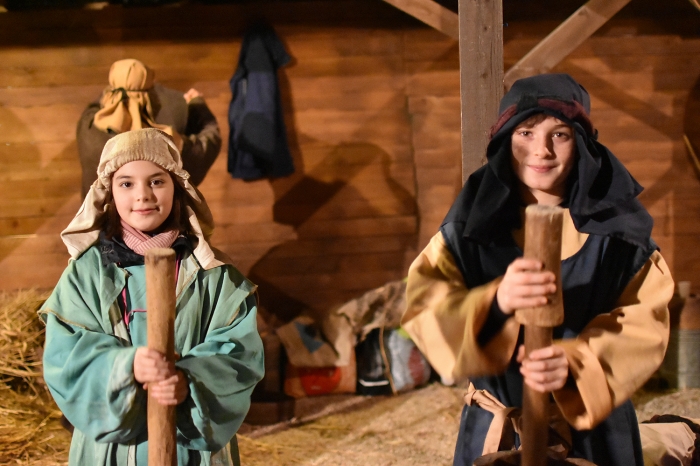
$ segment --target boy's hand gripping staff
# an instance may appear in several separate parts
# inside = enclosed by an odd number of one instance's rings
[[[553,272],[556,277],[556,292],[550,296],[547,305],[516,310],[515,319],[524,326],[524,341],[526,357],[534,350],[550,346],[552,342],[552,328],[562,324],[564,319],[563,301],[561,287],[561,253],[563,209],[559,207],[534,204],[526,207],[525,227],[524,258],[537,259],[543,263],[543,269]],[[522,449],[521,466],[543,466],[547,464],[547,452],[549,421],[549,393],[540,393],[523,384],[522,426],[521,441]]]
[[[171,362],[175,362],[174,345],[174,330],[176,295],[175,290],[176,281],[175,272],[175,251],[171,249],[155,248],[145,252],[147,303],[147,331],[148,347],[162,353]],[[148,466],[176,466],[177,461],[175,412],[175,406],[168,406],[160,404],[149,396],[147,407],[148,446]]]

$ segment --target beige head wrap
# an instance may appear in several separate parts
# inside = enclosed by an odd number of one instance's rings
[[[105,132],[113,132],[118,134],[127,131],[151,127],[159,129],[176,138],[180,138],[171,126],[156,124],[152,104],[148,92],[153,87],[154,77],[154,72],[141,62],[135,59],[124,59],[112,63],[109,75],[109,85],[104,91],[100,101],[100,109],[95,115],[93,121],[94,126]]]
[[[193,252],[202,267],[208,269],[224,264],[216,258],[208,242],[214,227],[212,215],[202,195],[189,181],[189,173],[182,168],[181,156],[171,138],[159,130],[151,128],[125,132],[110,139],[104,147],[97,170],[98,178],[91,187],[80,209],[69,225],[61,234],[62,239],[68,249],[71,258],[76,259],[86,250],[97,241],[102,224],[102,218],[108,208],[116,208],[105,204],[107,194],[111,189],[111,175],[122,166],[132,161],[143,160],[153,162],[173,174],[188,195],[186,207],[191,228],[199,240]]]

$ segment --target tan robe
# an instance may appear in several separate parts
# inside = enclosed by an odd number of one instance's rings
[[[619,297],[615,308],[594,318],[576,338],[554,341],[565,350],[575,387],[566,386],[552,394],[565,419],[577,430],[591,429],[606,418],[614,408],[622,404],[649,378],[662,362],[669,339],[669,318],[667,305],[673,294],[674,284],[668,267],[660,253],[655,251]],[[409,268],[407,291],[407,309],[401,323],[442,378],[456,380],[478,376],[499,374],[504,372],[516,347],[520,324],[509,318],[500,331],[482,348],[477,342],[477,337],[487,317],[501,278],[470,290],[466,288],[462,275],[446,245],[443,235],[438,232]],[[576,231],[567,209],[564,221],[562,248],[562,260],[571,257],[582,247],[589,235]],[[522,247],[522,230],[514,232],[515,241]]]

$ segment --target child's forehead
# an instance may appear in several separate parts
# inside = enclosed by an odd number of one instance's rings
[[[165,169],[159,165],[153,162],[145,160],[136,160],[134,161],[128,162],[123,165],[114,172],[114,174],[120,173],[137,174],[153,174],[168,173]]]
[[[570,127],[570,125],[555,116],[549,115],[543,113],[539,113],[532,116],[521,122],[517,125],[515,129],[523,127],[532,128],[539,126],[563,126]]]

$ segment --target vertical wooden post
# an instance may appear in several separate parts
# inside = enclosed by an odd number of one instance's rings
[[[483,163],[488,143],[488,131],[496,121],[499,103],[503,93],[503,15],[502,0],[459,0],[458,6],[459,28],[461,110],[462,152],[462,182],[466,181],[470,174],[480,167]]]
[[[147,303],[147,339],[149,348],[154,349],[164,354],[170,361],[174,361],[175,283],[175,253],[172,249],[154,248],[145,253]],[[151,399],[149,394],[147,408],[148,446],[148,466],[176,466],[177,460],[175,414],[175,406],[164,406]]]
[[[539,259],[544,265],[544,269],[553,272],[556,277],[556,293],[550,297],[549,302],[544,306],[516,310],[515,319],[525,327],[525,350],[527,354],[536,349],[552,345],[552,328],[561,324],[564,318],[563,301],[561,289],[561,253],[563,209],[555,206],[535,205],[526,207],[524,258]],[[521,441],[522,449],[521,466],[545,466],[547,462],[547,450],[549,419],[549,393],[539,393],[524,384],[523,389],[523,408]]]

